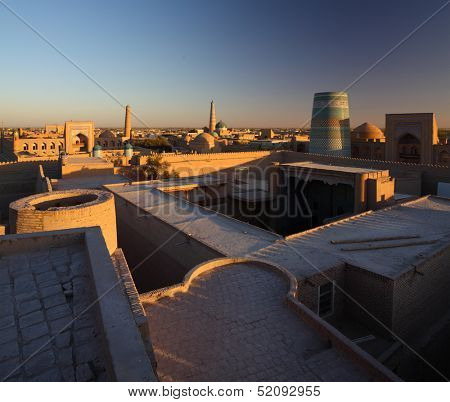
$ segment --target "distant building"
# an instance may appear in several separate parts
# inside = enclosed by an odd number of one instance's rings
[[[193,140],[189,142],[189,147],[193,150],[198,153],[220,152],[220,145],[213,135],[206,133],[202,133],[194,138]]]
[[[220,136],[230,133],[229,132],[227,125],[221,120],[216,124],[215,129],[216,133]]]
[[[63,125],[52,125],[46,124],[44,132],[32,131],[20,129],[13,134],[12,138],[5,138],[2,152],[14,154],[18,157],[22,158],[31,157],[56,157],[62,152],[70,155],[93,152],[95,144],[101,146],[103,150],[120,149],[131,139],[131,108],[127,105],[125,117],[125,135],[121,137],[116,135],[112,130],[105,130],[97,136],[95,133],[95,125],[93,121],[68,121]]]
[[[416,163],[433,163],[433,146],[438,144],[437,125],[434,113],[416,113],[412,114],[386,114],[386,158],[389,160]]]
[[[384,133],[377,127],[370,123],[365,123],[355,128],[351,134],[351,157],[358,158],[420,164],[450,165],[450,145],[446,139],[440,141],[437,134],[438,130],[436,119],[434,113],[408,113],[404,114],[386,114],[386,128]]]
[[[52,133],[63,134],[64,132],[64,125],[50,124],[46,124],[45,127],[45,133]]]
[[[261,132],[260,138],[263,139],[271,139],[275,138],[275,134],[273,130],[271,129],[262,129]]]
[[[370,123],[363,123],[363,124],[354,129],[351,133],[351,147],[352,157],[381,160],[385,159],[385,137],[383,132],[376,126]]]

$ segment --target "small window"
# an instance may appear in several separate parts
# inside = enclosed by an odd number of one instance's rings
[[[318,288],[318,313],[320,317],[324,317],[330,315],[334,312],[334,289],[335,285],[333,280],[333,282],[328,282]]]

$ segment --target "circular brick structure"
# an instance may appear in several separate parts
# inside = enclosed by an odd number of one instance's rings
[[[110,253],[114,252],[117,247],[116,219],[114,199],[113,194],[105,191],[76,189],[78,190],[57,191],[33,195],[16,201],[9,205],[10,210],[9,217],[11,233],[27,233],[75,228],[82,228],[96,226],[100,226]]]

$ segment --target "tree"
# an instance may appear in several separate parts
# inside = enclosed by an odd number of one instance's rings
[[[161,154],[153,154],[148,156],[147,160],[145,165],[135,166],[132,170],[132,179],[137,181],[154,180],[162,179],[175,178],[179,177],[179,173],[174,170],[170,170],[170,164],[167,162],[162,160],[163,158]]]
[[[136,145],[137,145],[144,148],[160,148],[169,147],[170,145],[166,137],[158,136],[154,138],[143,139],[145,140],[138,141]]]

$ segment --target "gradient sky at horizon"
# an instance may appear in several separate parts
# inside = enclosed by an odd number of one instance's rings
[[[200,127],[208,124],[209,102],[214,98],[218,119],[222,119],[231,127],[302,127],[311,116],[314,92],[341,90],[381,57],[442,5],[444,0],[413,1],[399,0],[394,1],[318,0],[314,1],[282,0],[275,1],[137,0],[78,0],[2,0],[38,30],[63,53],[78,64],[123,104],[131,104],[135,114],[152,127]],[[124,110],[0,4],[0,46],[2,50],[0,116],[6,126],[42,126],[46,123],[61,123],[67,120],[94,120],[97,127],[122,126]],[[447,7],[349,90],[351,127],[369,121],[384,128],[385,113],[436,112],[439,127],[450,127],[450,6]],[[142,126],[134,119],[133,126]]]

